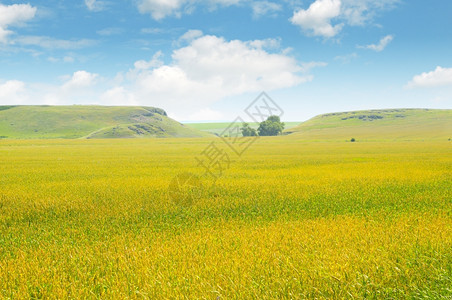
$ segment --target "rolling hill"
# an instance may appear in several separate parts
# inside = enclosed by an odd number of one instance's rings
[[[230,123],[214,123],[182,124],[168,117],[165,111],[158,108],[148,107],[76,105],[70,106],[44,106],[0,106],[0,138],[32,139],[49,138],[64,138],[68,139],[83,138],[91,139],[110,138],[153,138],[176,137],[207,137],[221,133]],[[359,141],[370,140],[439,140],[452,138],[452,110],[420,109],[386,109],[331,113],[320,115],[300,124],[293,122],[286,123],[286,129],[283,133],[292,137],[308,140],[321,140],[342,141],[354,138]],[[252,124],[256,129],[259,124]]]
[[[69,139],[80,138],[143,138],[186,137],[201,137],[210,136],[209,134],[184,125],[168,117],[165,111],[159,108],[147,107],[90,106],[75,105],[71,106],[0,106],[0,138],[23,138],[27,139],[54,138],[65,138]]]
[[[452,110],[422,109],[387,109],[383,110],[374,110],[343,112],[325,114],[317,116],[291,129],[285,130],[284,134],[290,134],[295,137],[310,140],[350,140],[352,137],[358,140],[439,140],[452,138]]]

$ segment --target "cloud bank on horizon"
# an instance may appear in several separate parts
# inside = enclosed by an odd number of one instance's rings
[[[323,0],[308,1],[196,0],[139,0],[129,4],[95,0],[81,0],[77,3],[56,5],[43,1],[36,1],[32,4],[0,2],[0,104],[74,104],[147,105],[161,107],[182,120],[217,120],[231,117],[235,108],[243,107],[239,103],[264,90],[281,96],[290,110],[291,119],[301,118],[320,112],[327,107],[338,110],[396,106],[438,106],[430,100],[442,98],[441,105],[446,108],[452,104],[449,94],[452,88],[452,62],[447,50],[451,43],[439,28],[451,23],[445,12],[452,4],[428,4],[432,6],[437,5],[438,12],[432,25],[426,25],[430,17],[421,15],[409,27],[407,22],[427,4],[417,1],[407,3],[400,0]],[[392,91],[394,99],[387,99],[388,88]],[[423,31],[415,27],[422,25]]]

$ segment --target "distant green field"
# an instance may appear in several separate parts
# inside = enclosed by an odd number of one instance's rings
[[[422,140],[426,139],[431,140],[446,140],[452,137],[452,110],[418,109],[389,109],[387,110],[372,110],[348,112],[330,113],[317,116],[295,127],[285,130],[285,134],[292,134],[300,138],[307,140],[333,140],[340,141],[349,140],[354,137],[357,140]]]
[[[148,107],[125,107],[87,106],[75,105],[73,106],[0,106],[0,139],[8,138],[19,139],[63,138],[67,139],[84,138],[90,139],[107,138],[146,138],[179,137],[208,137],[212,134],[221,135],[231,122],[205,123],[190,123],[182,124],[168,117],[163,109]],[[409,140],[446,140],[452,137],[452,110],[416,109],[389,109],[331,113],[317,116],[305,122],[286,122],[284,134],[295,135],[299,138],[312,141],[347,141],[353,138],[358,141]],[[250,123],[251,127],[258,128],[259,123]]]
[[[186,126],[168,117],[165,111],[159,108],[147,107],[91,106],[74,105],[72,106],[0,106],[0,138],[15,138],[35,139],[48,138],[64,138],[68,139],[79,138],[118,138],[167,137],[204,137],[210,134]]]
[[[222,134],[227,127],[232,123],[228,122],[221,122],[219,123],[185,123],[185,125],[198,130],[207,132],[212,133],[218,135]],[[300,124],[302,122],[284,122],[285,124],[285,129],[289,129],[294,127]],[[251,123],[248,123],[251,127],[256,129],[259,127],[259,123],[249,122]]]

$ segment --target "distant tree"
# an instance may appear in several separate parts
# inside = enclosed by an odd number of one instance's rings
[[[250,127],[248,123],[243,123],[241,128],[240,129],[244,137],[253,136],[257,136],[257,131],[253,128]]]
[[[284,123],[280,121],[280,117],[278,116],[269,116],[266,121],[261,122],[258,129],[258,132],[260,136],[275,136],[281,134],[284,129],[285,124]]]
[[[355,138],[353,138],[349,141],[354,142],[356,141]]]
[[[271,115],[273,116],[269,116],[267,119],[267,121],[275,122],[280,123],[281,123],[280,121],[280,117],[275,115]]]

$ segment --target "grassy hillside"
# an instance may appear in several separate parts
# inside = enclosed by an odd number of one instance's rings
[[[0,138],[31,138],[35,139],[44,138],[116,138],[171,137],[204,137],[213,134],[221,134],[231,123],[198,123],[182,124],[168,117],[163,109],[148,107],[127,107],[85,106],[75,105],[73,106],[0,106]],[[452,138],[452,110],[412,109],[390,109],[332,113],[317,116],[301,124],[294,122],[286,122],[285,134],[290,134],[294,137],[309,140],[331,140],[342,141],[354,138],[358,141],[369,140],[442,140]],[[249,123],[252,127],[257,128],[258,123]]]
[[[202,137],[208,134],[186,126],[168,117],[163,109],[148,107],[118,107],[96,106],[83,106],[76,105],[72,106],[0,106],[0,138],[125,138],[148,137]]]
[[[386,110],[374,110],[332,113],[317,116],[303,123],[296,127],[286,130],[285,133],[309,140],[349,140],[354,137],[357,140],[425,140],[423,139],[439,140],[452,138],[452,110],[414,109],[390,109]]]
[[[224,131],[230,124],[230,122],[221,122],[219,123],[187,123],[186,125],[195,129],[219,135],[224,132]],[[285,122],[285,128],[288,129],[292,128],[300,124],[300,122]],[[259,123],[250,122],[249,124],[252,128],[256,129],[259,127]]]

